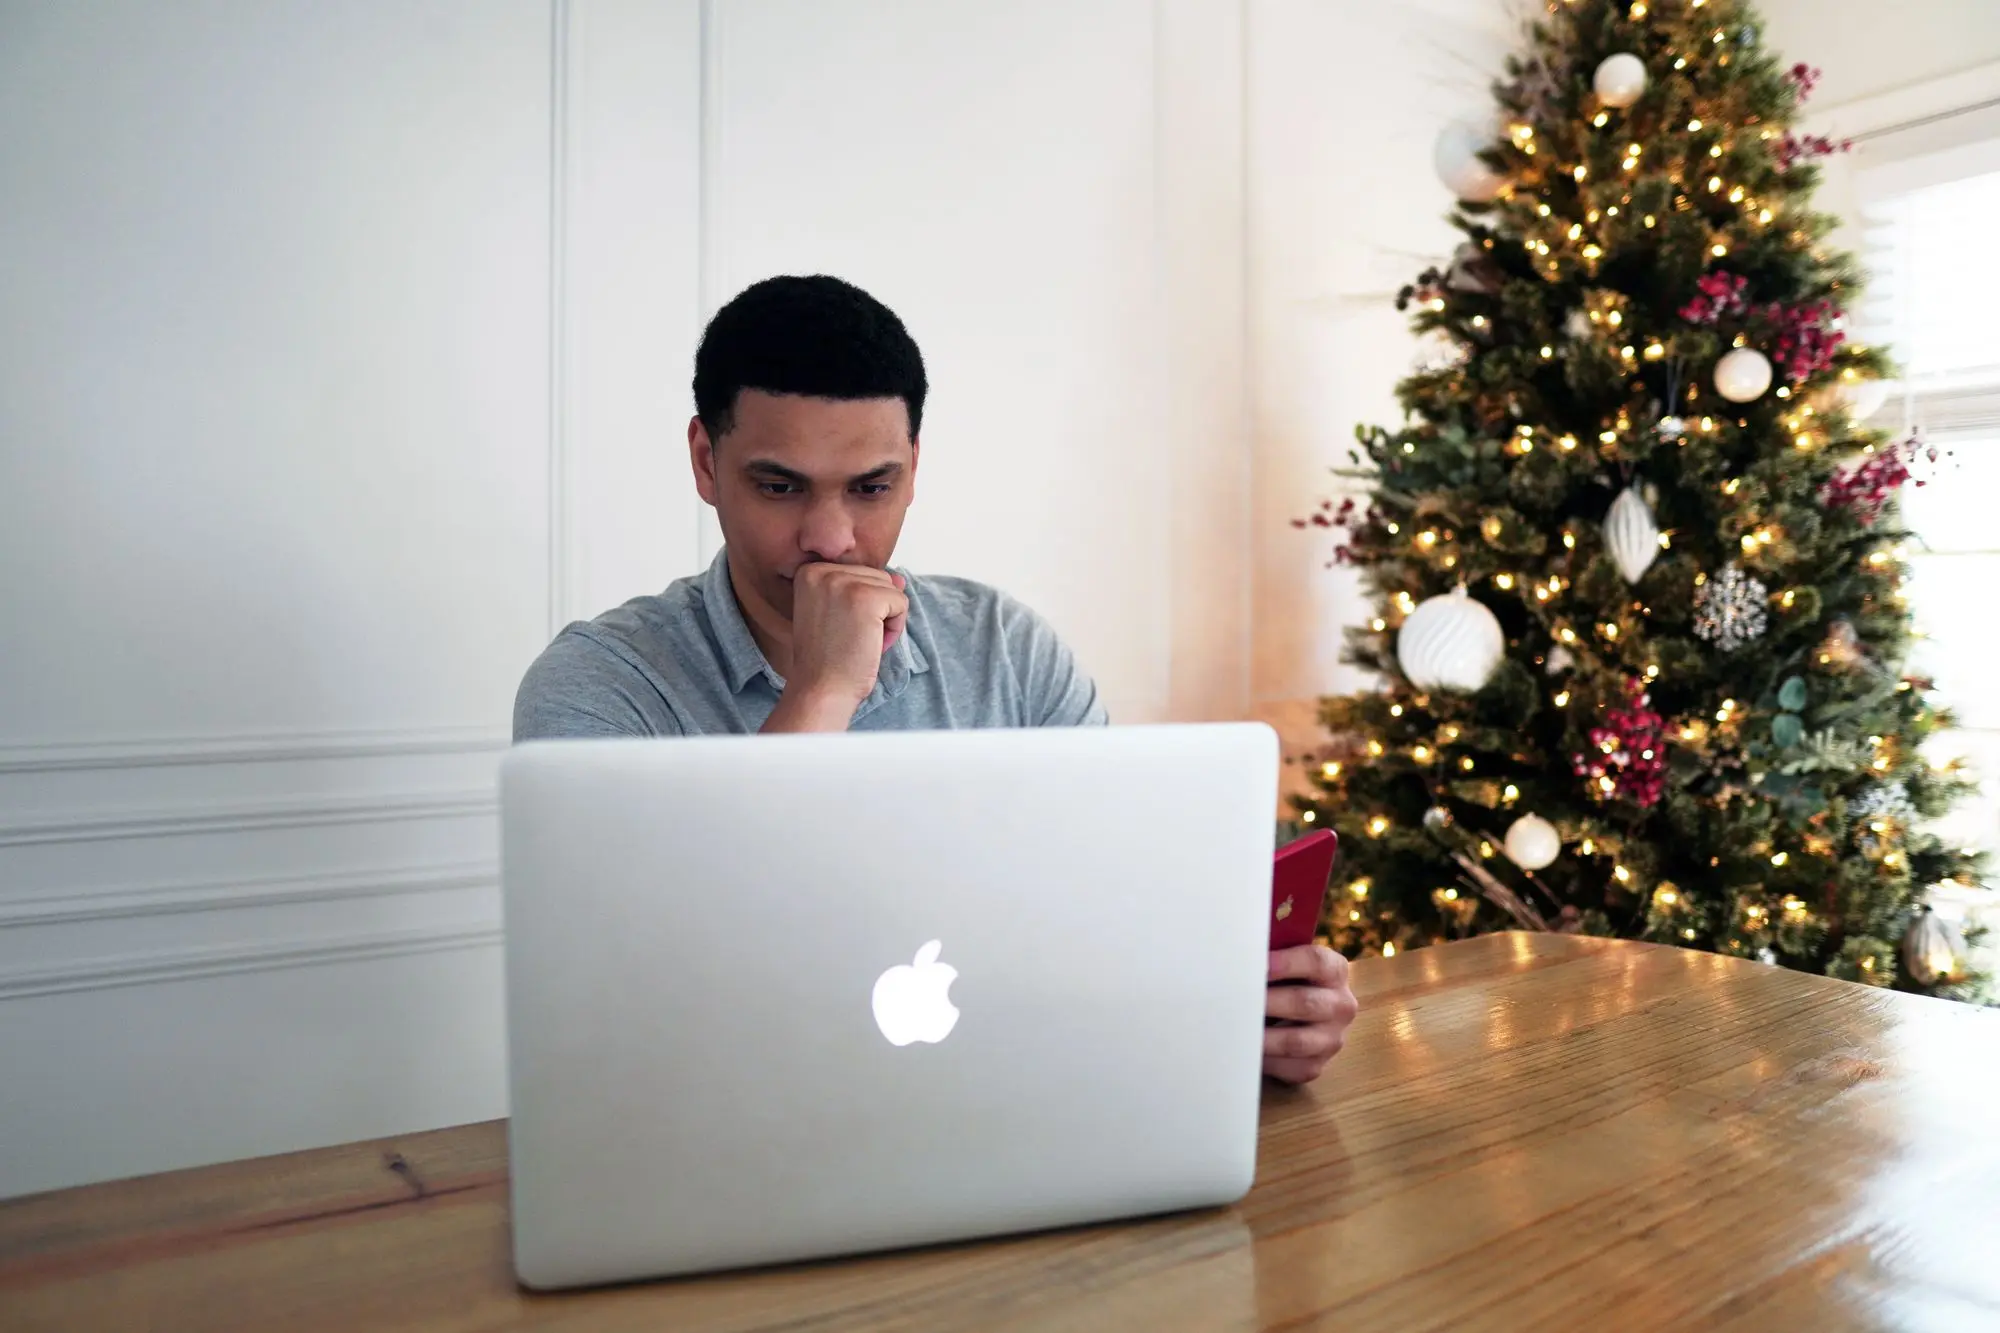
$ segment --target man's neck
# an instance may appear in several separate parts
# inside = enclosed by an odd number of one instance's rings
[[[790,620],[765,602],[739,581],[732,563],[729,567],[730,585],[740,613],[754,641],[773,670],[782,678],[789,678],[792,652],[792,628]]]

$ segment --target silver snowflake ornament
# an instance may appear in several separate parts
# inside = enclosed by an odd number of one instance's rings
[[[1696,590],[1693,628],[1697,636],[1716,645],[1722,652],[1730,652],[1758,638],[1765,632],[1768,622],[1768,589],[1764,584],[1732,563],[1715,576],[1708,579]]]
[[[1419,338],[1413,367],[1419,374],[1433,374],[1462,367],[1469,358],[1466,346],[1441,330],[1432,330]]]
[[[1907,823],[1912,820],[1916,812],[1904,786],[1900,782],[1876,783],[1855,797],[1849,804],[1848,810],[1851,818],[1858,820],[1885,818]]]

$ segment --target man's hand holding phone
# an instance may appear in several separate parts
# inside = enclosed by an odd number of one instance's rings
[[[794,577],[791,658],[784,694],[761,730],[767,732],[844,731],[855,710],[874,688],[881,660],[905,631],[908,611],[904,576],[871,566],[816,562],[802,566]]]
[[[1264,1075],[1286,1083],[1301,1084],[1315,1080],[1344,1045],[1345,1033],[1357,1014],[1358,1003],[1349,985],[1347,959],[1324,945],[1305,944],[1270,952],[1266,1018],[1279,1023],[1264,1030]]]
[[[1348,983],[1347,959],[1314,940],[1338,846],[1337,836],[1329,830],[1317,830],[1279,849],[1274,858],[1264,1064],[1265,1075],[1292,1084],[1312,1082],[1341,1048],[1358,1006]]]

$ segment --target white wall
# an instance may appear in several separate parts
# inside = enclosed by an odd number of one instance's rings
[[[1345,462],[1357,422],[1399,423],[1393,387],[1409,370],[1416,348],[1393,304],[1394,291],[1452,248],[1458,235],[1443,221],[1451,202],[1430,171],[1431,144],[1440,126],[1454,115],[1481,108],[1513,33],[1507,7],[1488,0],[1438,0],[1382,5],[1316,0],[1251,0],[1247,23],[1249,274],[1248,294],[1255,439],[1253,709],[1280,730],[1289,756],[1305,751],[1321,736],[1314,712],[1318,696],[1360,687],[1360,674],[1338,665],[1342,628],[1360,618],[1366,606],[1352,570],[1326,568],[1335,541],[1323,528],[1293,529],[1289,520],[1309,514],[1321,497],[1353,489],[1328,473]]]
[[[705,289],[712,303],[773,272],[833,272],[861,284],[899,312],[923,348],[931,380],[918,494],[897,558],[915,569],[964,574],[1003,586],[1049,616],[1097,678],[1115,721],[1232,715],[1241,709],[1244,599],[1229,597],[1212,634],[1176,636],[1176,624],[1209,616],[1221,586],[1241,585],[1244,464],[1239,299],[1241,106],[1236,7],[1201,0],[902,4],[770,0],[714,7],[709,35]],[[1192,562],[1215,573],[1210,585],[1176,582]]]
[[[558,622],[694,567],[693,499],[658,449],[679,430],[697,318],[698,8],[595,0],[558,10],[533,0],[231,5],[94,2],[0,7],[0,530],[0,1146],[0,1194],[503,1114],[493,776],[519,674]]]
[[[1765,39],[1790,61],[1804,61],[1822,69],[1824,76],[1813,97],[1817,105],[1834,106],[1923,83],[2000,59],[2000,7],[1983,0],[1911,0],[1890,6],[1874,0],[1758,0],[1766,22]]]
[[[870,286],[906,316],[935,376],[922,492],[901,557],[913,566],[990,578],[1040,606],[1075,643],[1120,721],[1242,715],[1248,693],[1249,457],[1244,380],[1242,11],[1225,0],[1097,0],[1037,5],[596,0],[38,6],[0,11],[0,535],[0,1126],[0,1195],[504,1114],[491,781],[518,675],[555,627],[692,572],[709,552],[681,445],[692,351],[705,315],[744,284],[774,271],[830,269]]]

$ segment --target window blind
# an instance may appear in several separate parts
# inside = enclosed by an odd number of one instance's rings
[[[1940,157],[1923,173],[1913,173],[1906,161],[1860,174],[1861,258],[1868,275],[1862,299],[1850,313],[1850,331],[1860,342],[1887,345],[1903,370],[1897,393],[1878,424],[1904,424],[1931,437],[2000,434],[2000,163],[1999,144],[1980,143]],[[1952,163],[1975,174],[1950,177]],[[1911,180],[1932,179],[1909,189]]]

